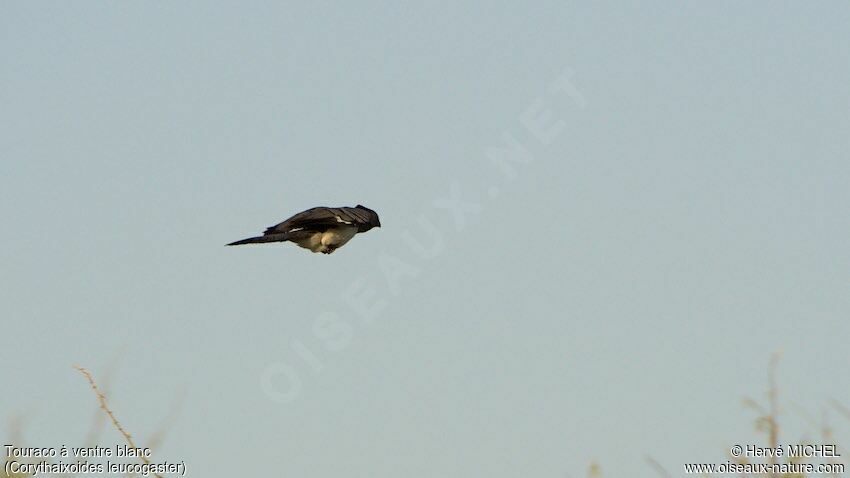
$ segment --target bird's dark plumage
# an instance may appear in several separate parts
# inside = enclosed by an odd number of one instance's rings
[[[299,245],[312,251],[329,254],[349,241],[355,234],[365,232],[375,227],[381,226],[377,212],[360,205],[354,207],[315,207],[299,213],[276,225],[267,228],[263,236],[248,238],[228,244],[228,246],[257,243],[292,241]]]

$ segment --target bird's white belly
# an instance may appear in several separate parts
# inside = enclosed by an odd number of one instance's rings
[[[328,230],[322,233],[321,244],[327,248],[331,248],[336,249],[347,243],[357,232],[357,228],[354,226],[346,226]]]
[[[295,242],[300,246],[308,249],[314,252],[322,252],[329,253],[347,243],[357,232],[357,226],[344,226],[335,228],[322,232],[318,232]]]

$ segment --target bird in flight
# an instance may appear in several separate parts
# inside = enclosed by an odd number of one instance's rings
[[[226,245],[231,246],[246,244],[290,241],[313,252],[319,252],[329,254],[345,244],[356,234],[368,231],[373,228],[381,226],[377,212],[360,205],[354,207],[315,207],[296,214],[280,223],[267,228],[262,236],[253,237],[237,241]]]

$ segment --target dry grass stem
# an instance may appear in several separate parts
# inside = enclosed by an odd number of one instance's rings
[[[130,447],[134,449],[139,449],[128,432],[123,427],[117,419],[114,414],[108,406],[105,395],[101,392],[91,374],[87,369],[79,366],[74,366],[75,369],[85,376],[98,399],[101,408],[109,418],[115,427],[123,436]],[[139,458],[146,464],[151,466],[151,462],[143,455]],[[152,473],[152,475],[158,478],[163,478],[160,474]]]

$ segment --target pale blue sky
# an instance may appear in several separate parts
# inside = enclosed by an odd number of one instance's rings
[[[99,378],[113,369],[111,401],[122,422],[144,443],[182,392],[185,403],[156,459],[186,461],[190,476],[577,477],[596,459],[609,476],[653,476],[643,457],[650,454],[676,475],[684,462],[723,462],[730,444],[759,442],[742,397],[763,398],[769,356],[779,350],[785,442],[816,432],[802,412],[818,417],[832,399],[849,405],[850,307],[850,5],[845,2],[541,2],[520,6],[483,2],[415,7],[379,2],[311,5],[277,2],[4,2],[0,8],[0,186],[3,391],[0,406],[5,418],[23,416],[26,445],[80,445],[91,423],[95,399],[71,364],[89,366]],[[328,257],[281,244],[223,248],[309,206],[359,204],[378,210],[383,224]],[[505,143],[506,134],[534,158],[508,180],[487,154]],[[442,247],[425,259],[410,247],[406,232],[423,231],[420,219],[438,232]],[[478,209],[457,224],[451,210],[434,206],[453,199],[453,190]],[[547,145],[528,130],[542,116],[557,127]],[[850,443],[850,420],[830,414],[839,443]],[[363,299],[380,309],[368,324],[351,304]],[[105,431],[104,445],[120,442],[115,431]]]

